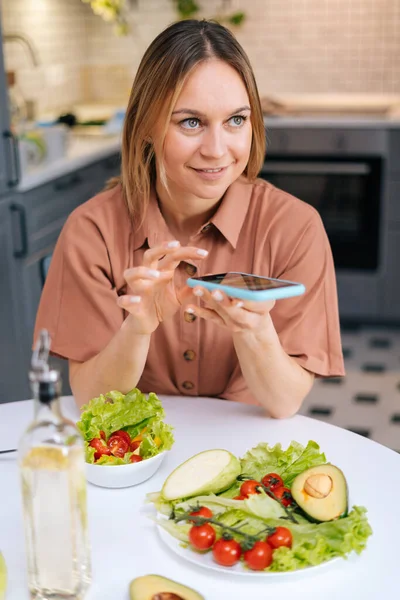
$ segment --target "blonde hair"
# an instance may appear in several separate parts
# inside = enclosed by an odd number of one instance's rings
[[[122,153],[121,176],[109,181],[108,188],[112,187],[119,183],[131,217],[141,224],[145,216],[149,200],[151,186],[155,183],[156,174],[155,155],[150,133],[160,117],[165,117],[165,125],[160,147],[162,147],[174,105],[190,72],[201,62],[211,58],[215,58],[224,61],[237,71],[243,80],[250,100],[252,131],[252,141],[248,164],[244,172],[250,180],[256,178],[264,161],[265,151],[265,134],[262,109],[253,71],[248,58],[242,47],[230,31],[221,25],[212,21],[184,20],[171,25],[158,35],[150,45],[143,56],[133,83],[125,119],[122,140]],[[163,170],[160,164],[160,172],[164,180]]]

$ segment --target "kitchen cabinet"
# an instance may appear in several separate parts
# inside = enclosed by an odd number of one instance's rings
[[[10,364],[4,370],[1,379],[4,383],[0,388],[0,402],[12,401],[30,397],[31,393],[28,383],[27,376],[30,364],[34,325],[38,306],[46,272],[45,266],[52,253],[61,230],[69,214],[78,206],[100,191],[109,177],[119,174],[119,155],[116,154],[26,192],[14,194],[8,202],[2,203],[4,219],[1,219],[2,230],[0,263],[6,272],[0,279],[12,278],[13,290],[6,289],[6,297],[1,299],[1,309],[6,321],[8,313],[18,320],[18,332],[12,323],[7,323],[7,328],[2,333],[2,348],[9,348],[7,360]],[[67,361],[53,359],[53,363],[61,370],[63,379],[63,394],[69,394]],[[18,372],[19,388],[13,388],[12,380],[14,372]],[[15,363],[14,371],[10,370],[10,365]]]
[[[1,286],[0,319],[0,402],[5,402],[26,396],[27,382],[28,373],[21,370],[22,362],[21,341],[23,328],[17,308],[18,300],[17,296],[18,288],[14,264],[14,253],[12,223],[12,214],[10,208],[13,200],[6,197],[0,201],[0,278]]]
[[[18,184],[19,178],[19,167],[17,141],[11,131],[10,126],[8,108],[8,97],[6,77],[2,49],[2,43],[1,14],[0,17],[0,198],[7,193]]]

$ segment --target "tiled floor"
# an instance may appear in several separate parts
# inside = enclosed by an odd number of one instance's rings
[[[346,378],[317,379],[312,390],[306,399],[300,413],[320,419],[356,432],[400,452],[400,329],[364,327],[352,330],[346,328],[342,330],[342,341],[346,371]]]

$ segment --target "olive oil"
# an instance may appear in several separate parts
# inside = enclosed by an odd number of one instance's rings
[[[84,446],[82,438],[72,422],[65,419],[61,413],[59,396],[61,387],[59,373],[48,368],[46,351],[43,352],[43,345],[49,347],[49,339],[46,333],[41,332],[41,352],[46,358],[38,368],[38,350],[36,354],[36,368],[29,373],[35,398],[35,419],[24,434],[19,447],[19,462],[21,477],[29,589],[32,600],[82,600],[90,586],[91,578],[90,549],[88,532]]]

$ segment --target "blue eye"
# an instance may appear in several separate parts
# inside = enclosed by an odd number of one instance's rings
[[[194,130],[192,129],[197,129],[200,122],[199,119],[195,118],[189,118],[182,121],[181,121],[180,125],[184,128]]]
[[[234,127],[239,127],[243,125],[247,118],[246,116],[240,115],[235,115],[229,119],[229,123]]]

